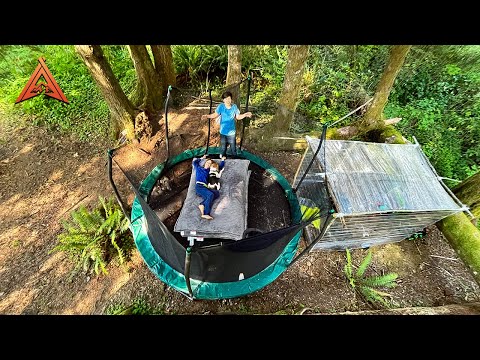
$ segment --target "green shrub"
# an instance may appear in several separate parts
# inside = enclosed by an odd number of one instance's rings
[[[115,304],[111,305],[106,309],[105,314],[108,315],[161,315],[165,313],[164,309],[165,307],[165,298],[156,306],[151,306],[145,299],[140,297],[133,300],[132,304],[128,306],[121,304]]]
[[[346,256],[347,262],[344,267],[344,273],[351,287],[358,293],[368,302],[374,304],[380,304],[386,307],[391,307],[392,303],[386,300],[386,297],[391,297],[391,295],[375,288],[392,288],[396,286],[396,280],[398,276],[396,273],[389,273],[379,276],[365,276],[365,273],[372,259],[372,253],[370,249],[355,272],[353,268],[350,251],[346,248]]]
[[[108,274],[107,267],[108,263],[113,259],[117,259],[119,264],[123,264],[129,257],[130,252],[133,248],[133,238],[129,230],[129,221],[124,215],[114,198],[112,197],[107,200],[103,197],[99,197],[99,204],[90,212],[84,205],[71,213],[72,221],[63,221],[64,232],[58,235],[59,244],[51,251],[64,251],[70,255],[76,262],[72,275],[82,268],[87,272],[94,272],[98,275],[99,273]]]
[[[97,137],[103,138],[107,137],[110,124],[110,115],[107,104],[84,63],[76,53],[73,45],[56,45],[24,46],[17,45],[13,46],[1,46],[2,60],[0,64],[0,105],[10,119],[22,117],[35,126],[43,125],[67,133],[73,133],[81,140],[90,140]],[[16,99],[25,86],[37,65],[39,56],[44,56],[48,67],[69,102],[66,104],[42,94],[22,102],[15,104]],[[124,46],[102,46],[104,53],[127,96],[132,92],[136,84],[136,77],[132,62],[127,51]]]
[[[226,74],[228,63],[228,50],[227,46],[211,45],[207,46],[195,45],[176,45],[172,47],[172,56],[178,83],[177,85],[184,87],[190,86],[193,87],[202,87],[204,83],[206,88],[212,88],[216,86],[221,86]]]

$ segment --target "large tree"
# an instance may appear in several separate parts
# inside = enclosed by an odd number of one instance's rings
[[[175,74],[173,66],[173,59],[170,46],[166,45],[155,45],[151,46],[153,61],[145,45],[129,45],[128,49],[133,62],[137,77],[138,82],[135,96],[136,104],[144,111],[136,117],[135,124],[135,128],[136,134],[145,149],[151,152],[157,144],[158,140],[157,134],[160,129],[161,110],[163,109],[165,97],[167,92],[168,85],[175,85]]]
[[[242,63],[242,46],[238,45],[228,45],[228,62],[226,83],[227,87],[232,93],[234,102],[240,110],[239,84],[241,81],[242,75],[241,71]]]
[[[85,63],[102,94],[107,104],[111,114],[111,120],[112,137],[118,138],[119,133],[125,129],[127,138],[134,139],[134,124],[135,112],[134,107],[123,91],[108,62],[104,56],[102,49],[99,45],[74,45],[75,49]]]
[[[152,55],[153,53],[154,63],[155,69],[159,77],[161,93],[165,98],[169,84],[174,87],[176,84],[176,77],[173,60],[172,50],[170,45],[151,45]]]
[[[395,80],[404,63],[406,57],[412,45],[396,45],[391,47],[388,61],[381,78],[377,85],[373,100],[361,120],[361,127],[366,131],[373,129],[378,129],[384,127],[384,121],[383,112]]]
[[[375,93],[372,99],[363,106],[369,103],[367,110],[357,125],[349,125],[339,129],[333,128],[329,128],[329,137],[336,139],[349,139],[360,134],[366,140],[371,141],[397,143],[405,143],[403,137],[392,125],[399,121],[399,118],[385,120],[383,112],[396,78],[404,63],[406,57],[412,45],[395,45],[390,48],[389,57],[381,77],[376,87]]]
[[[281,133],[286,133],[289,131],[291,123],[299,101],[299,96],[302,83],[305,65],[308,55],[309,46],[305,45],[294,45],[288,47],[288,57],[285,71],[285,75],[281,94],[279,98],[278,105],[274,120],[276,132]]]
[[[256,149],[261,150],[282,149],[295,147],[290,140],[278,139],[283,135],[288,135],[292,120],[300,99],[299,98],[305,66],[309,50],[309,45],[293,45],[288,47],[288,54],[283,85],[277,106],[276,112],[272,120],[265,126],[259,129],[249,129],[248,134],[250,140],[256,143]]]
[[[139,107],[146,112],[149,117],[156,117],[156,115],[161,109],[163,105],[163,97],[160,79],[155,69],[149,54],[145,45],[129,45],[128,49],[134,65],[138,81],[138,93],[143,96]],[[156,125],[153,130],[159,130],[155,129]]]
[[[477,283],[480,285],[480,231],[464,213],[461,212],[444,219],[437,223],[437,226],[444,235],[452,247],[467,266],[473,275]]]

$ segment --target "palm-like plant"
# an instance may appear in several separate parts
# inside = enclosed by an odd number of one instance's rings
[[[72,274],[76,273],[82,266],[85,271],[92,270],[98,275],[100,271],[104,274],[108,273],[106,267],[109,261],[114,257],[118,258],[120,265],[124,263],[126,256],[133,247],[133,239],[129,230],[129,221],[125,216],[113,198],[107,200],[99,196],[99,203],[96,208],[91,211],[87,210],[86,206],[81,206],[78,210],[71,213],[71,221],[63,221],[64,232],[58,235],[59,244],[52,249],[52,251],[65,251],[76,260],[76,265]]]
[[[376,289],[377,288],[392,288],[396,286],[396,281],[398,274],[394,273],[389,273],[377,276],[365,276],[366,270],[370,264],[372,259],[371,249],[354,272],[350,251],[346,248],[346,254],[347,262],[344,267],[344,272],[349,282],[350,286],[368,302],[373,304],[378,303],[386,307],[390,307],[392,306],[391,302],[387,301],[386,297],[392,298],[390,294]]]

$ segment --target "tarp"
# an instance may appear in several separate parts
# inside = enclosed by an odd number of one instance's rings
[[[326,162],[326,178],[331,192],[336,202],[338,212],[346,214],[370,213],[386,211],[449,211],[456,212],[461,210],[461,206],[454,201],[441,184],[418,145],[410,144],[397,144],[371,143],[355,141],[326,140],[324,159],[321,152],[317,157],[319,161]],[[307,141],[313,152],[317,149],[319,140],[306,136]]]

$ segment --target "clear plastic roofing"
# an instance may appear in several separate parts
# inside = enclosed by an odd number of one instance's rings
[[[325,140],[317,153],[320,140],[316,138],[306,137],[308,145],[294,180],[293,185],[300,203],[306,214],[319,210],[323,214],[320,223],[309,225],[305,230],[305,238],[309,244],[316,243],[311,249],[330,249],[363,248],[402,240],[449,215],[462,211],[468,210],[454,195],[443,182],[429,162],[418,144],[393,144],[335,140]],[[327,213],[333,213],[331,221],[327,221]],[[316,153],[315,160],[311,161]]]
[[[326,180],[338,212],[345,214],[365,213],[389,211],[406,211],[445,210],[458,211],[462,208],[445,189],[418,144],[398,144],[372,143],[353,141],[327,140],[324,154],[317,155],[320,161],[324,156],[326,175]],[[318,148],[319,139],[307,137],[307,141],[314,152]]]

